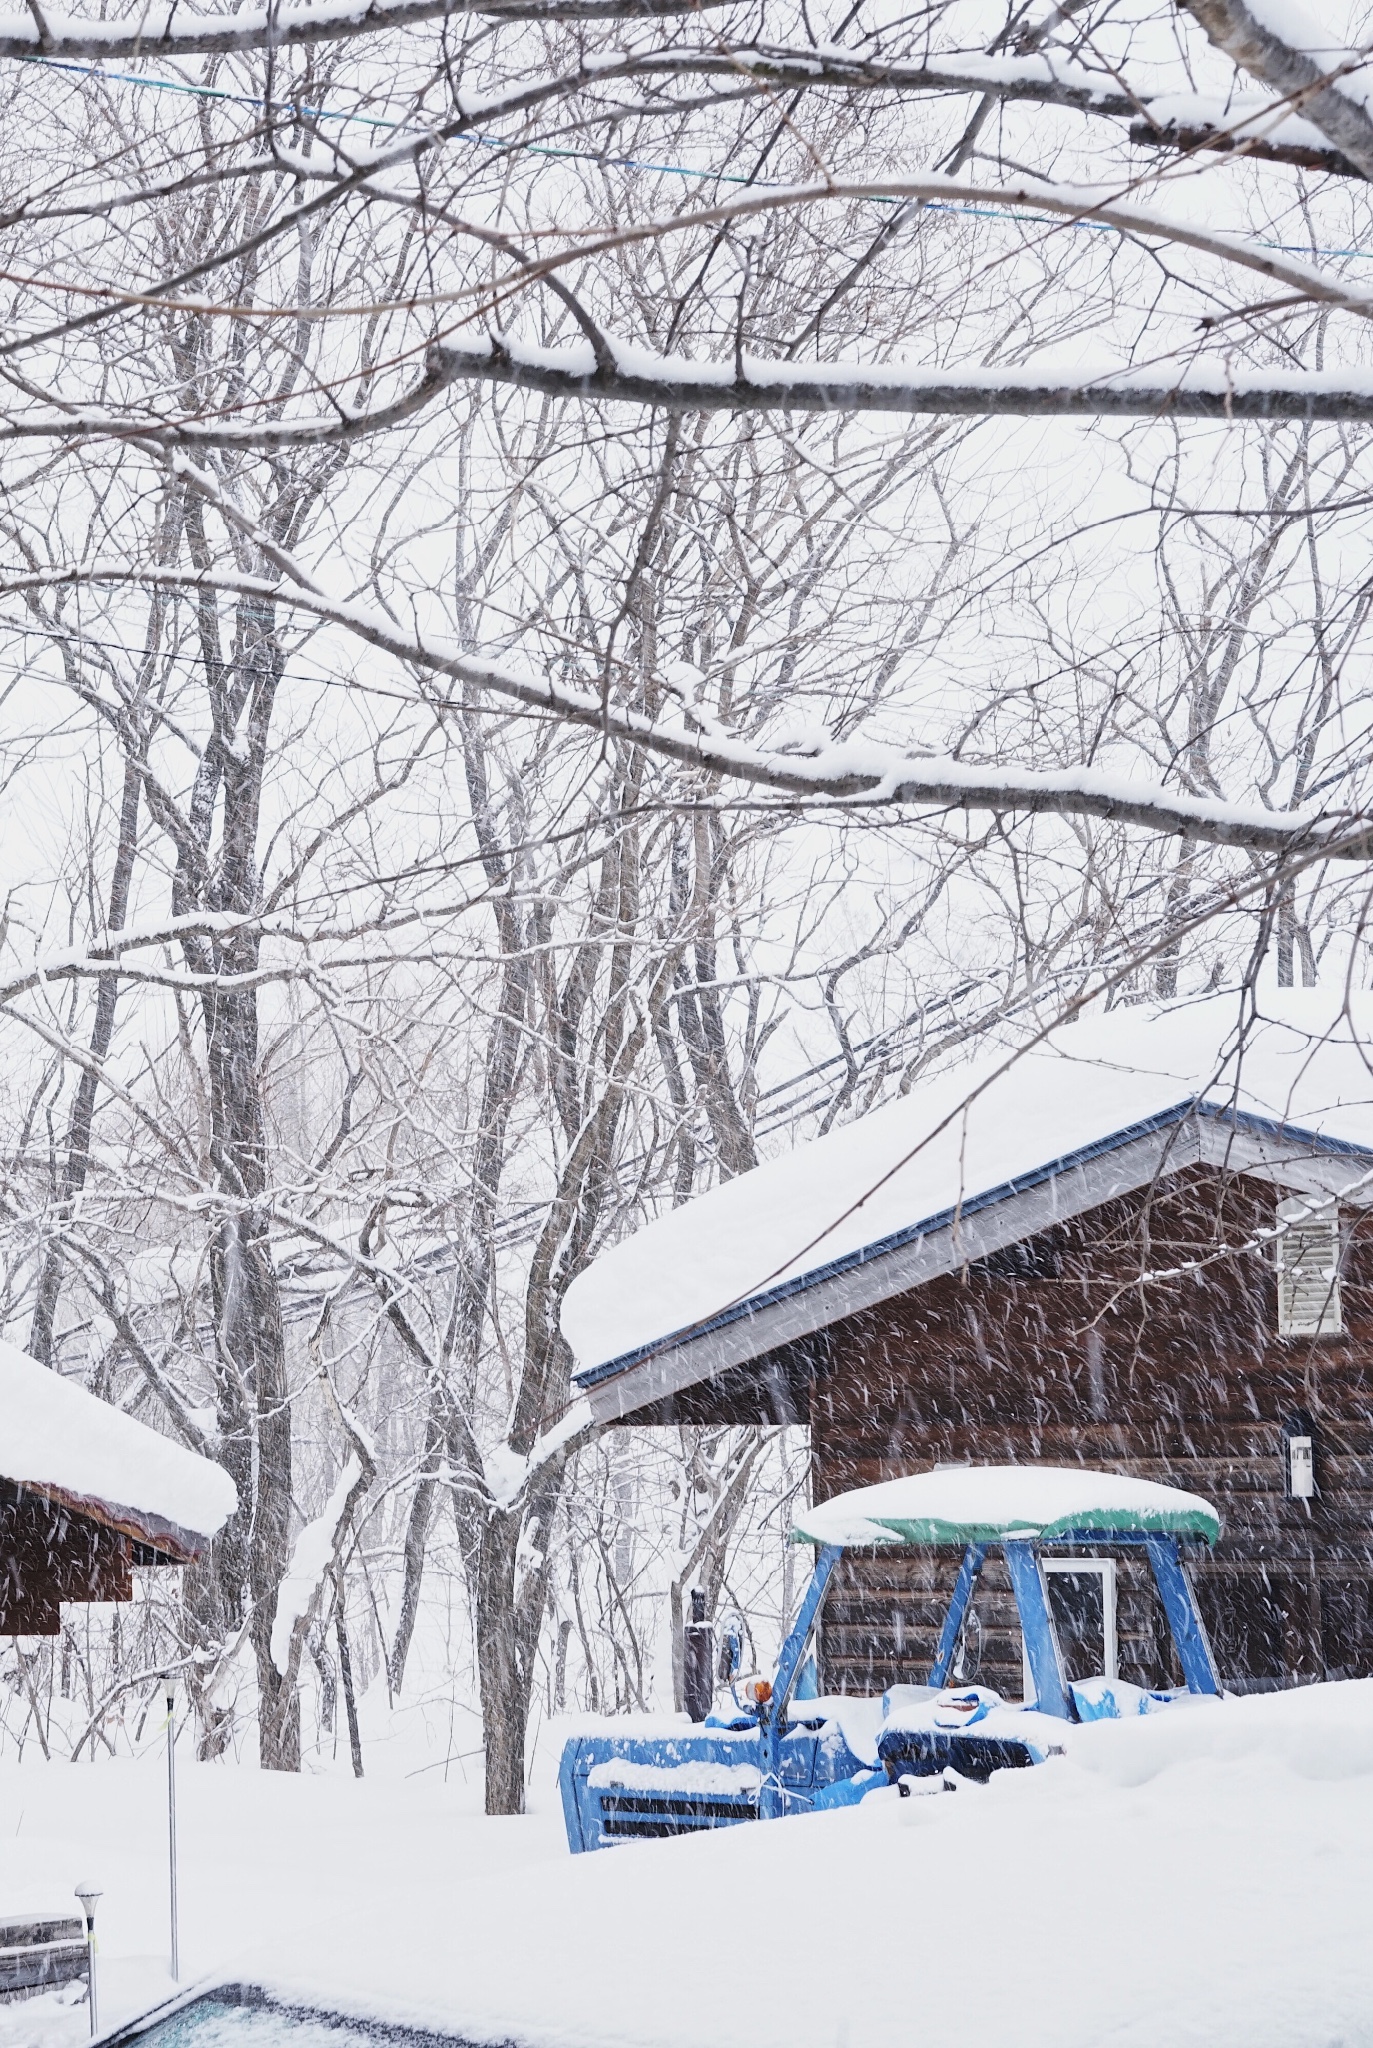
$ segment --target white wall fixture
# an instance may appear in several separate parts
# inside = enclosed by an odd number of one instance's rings
[[[1316,1496],[1313,1438],[1308,1434],[1289,1434],[1286,1439],[1288,1493],[1291,1498],[1308,1500]]]

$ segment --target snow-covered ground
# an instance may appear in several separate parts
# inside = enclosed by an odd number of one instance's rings
[[[1354,2048],[1373,2041],[1373,1681],[1221,1703],[1193,1701],[1135,1722],[1074,1730],[1067,1758],[957,1792],[904,1799],[886,1790],[848,1811],[569,1858],[553,1786],[557,1733],[548,1731],[535,1764],[533,1812],[518,1821],[480,1818],[477,1785],[435,1772],[355,1782],[345,1776],[268,1777],[235,1765],[184,1766],[181,1773],[182,1922],[186,1974],[240,1973],[345,2010],[421,2020],[478,2039],[570,2048],[905,2048],[914,2038],[977,2040],[1023,2048],[1187,2048]],[[164,1781],[160,1757],[79,1766],[30,1756],[0,1766],[0,1895],[51,1898],[86,1876],[101,1882],[103,2019],[112,2020],[167,1993]],[[0,2047],[77,2048],[86,2015],[46,1999],[0,2009]]]

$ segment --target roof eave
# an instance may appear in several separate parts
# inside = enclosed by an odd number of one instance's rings
[[[854,1314],[1033,1235],[1188,1165],[1206,1163],[1267,1178],[1302,1191],[1339,1195],[1358,1182],[1360,1201],[1373,1202],[1373,1188],[1361,1184],[1373,1156],[1366,1146],[1221,1105],[1189,1099],[1078,1149],[829,1263],[729,1306],[702,1322],[574,1374],[574,1381],[587,1395],[597,1420],[610,1423]]]
[[[32,1480],[17,1480],[9,1482],[24,1491],[48,1499],[87,1519],[155,1549],[177,1564],[188,1564],[198,1561],[209,1548],[212,1538],[152,1513]]]

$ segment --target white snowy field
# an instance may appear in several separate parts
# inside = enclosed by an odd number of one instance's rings
[[[884,1790],[853,1810],[571,1858],[563,1846],[552,1730],[535,1761],[532,1813],[516,1821],[481,1818],[475,1790],[426,1773],[403,1780],[268,1776],[230,1764],[181,1767],[183,1975],[242,1975],[347,2011],[414,2019],[480,2040],[578,2048],[884,2048],[922,2036],[1050,2048],[1227,2048],[1353,2048],[1373,2040],[1373,1681],[1235,1701],[1186,1703],[1150,1719],[1074,1730],[1067,1758],[975,1788],[908,1799]],[[58,1901],[83,1877],[102,1883],[102,2020],[108,2024],[166,1994],[165,1808],[162,1760],[47,1765],[32,1753],[0,1767],[0,1904]],[[86,2012],[46,1999],[0,2008],[0,2047],[74,2048],[85,2038]]]

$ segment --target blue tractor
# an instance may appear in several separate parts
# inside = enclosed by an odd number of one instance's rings
[[[1189,1694],[1219,1696],[1221,1688],[1180,1546],[1217,1541],[1221,1527],[1215,1508],[1198,1496],[1148,1481],[1078,1468],[1018,1466],[942,1468],[846,1493],[806,1511],[792,1531],[793,1541],[817,1545],[815,1568],[771,1678],[731,1692],[731,1709],[690,1732],[657,1738],[594,1733],[569,1740],[560,1763],[560,1786],[570,1847],[574,1853],[647,1837],[675,1835],[848,1804],[879,1786],[945,1774],[983,1783],[995,1769],[1038,1764],[1062,1749],[1064,1724],[1166,1706],[1172,1696],[1096,1680],[1068,1682],[1045,1579],[1043,1552],[1141,1547],[1148,1558]],[[835,1705],[797,1696],[829,1585],[843,1550],[902,1547],[958,1546],[962,1556],[927,1687],[895,1686],[882,1696],[874,1749],[859,1756],[842,1730]],[[1034,1700],[1015,1707],[979,1687],[949,1688],[950,1678],[985,1558],[994,1545],[1003,1551],[1015,1595]]]

